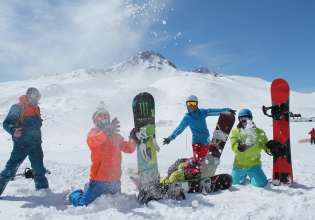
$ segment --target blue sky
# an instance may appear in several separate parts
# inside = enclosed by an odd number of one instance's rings
[[[257,77],[270,81],[276,78],[283,78],[287,80],[292,90],[311,93],[315,91],[315,42],[315,1],[305,0],[200,0],[126,0],[122,1],[116,0],[56,0],[52,1],[36,0],[25,1],[21,0],[12,1],[4,0],[0,9],[0,81],[22,80],[46,74],[63,73],[82,68],[107,68],[124,61],[128,57],[142,50],[150,50],[158,52],[177,66],[180,70],[191,71],[201,66],[228,75],[237,75]]]

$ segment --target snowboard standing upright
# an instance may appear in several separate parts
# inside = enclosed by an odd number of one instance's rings
[[[277,79],[272,82],[271,87],[271,94],[272,106],[267,108],[263,105],[263,110],[264,114],[268,116],[273,118],[273,139],[278,141],[281,143],[281,147],[285,149],[281,155],[275,155],[273,159],[273,180],[279,180],[279,183],[289,184],[291,187],[293,183],[293,177],[292,166],[290,145],[289,112],[289,93],[290,91],[288,83],[282,79]],[[271,109],[271,115],[266,114],[268,109]]]
[[[146,134],[150,133],[151,135],[144,138],[140,138],[140,140],[137,140],[137,155],[138,165],[139,187],[139,191],[145,186],[153,184],[159,183],[160,177],[158,170],[156,150],[158,147],[156,143],[155,130],[155,104],[153,96],[150,94],[145,92],[137,95],[134,99],[132,105],[134,118],[134,122],[135,126],[141,127],[141,132],[145,132],[143,133]]]
[[[219,163],[222,152],[235,121],[235,116],[230,113],[231,112],[226,113],[224,112],[220,114],[216,127],[214,134],[210,143],[210,146],[207,154],[203,161],[201,169],[202,177],[213,176],[215,175],[215,172],[217,167]]]

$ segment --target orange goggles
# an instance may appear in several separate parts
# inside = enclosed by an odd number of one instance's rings
[[[98,120],[102,120],[106,118],[108,119],[109,117],[102,114],[98,115],[97,118]]]
[[[197,102],[193,101],[190,101],[186,102],[186,105],[189,106],[196,106],[197,104]]]

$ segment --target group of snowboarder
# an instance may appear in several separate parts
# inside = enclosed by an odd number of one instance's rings
[[[121,152],[128,153],[133,153],[136,148],[136,142],[138,138],[139,127],[134,127],[130,133],[128,142],[118,133],[120,126],[117,118],[111,119],[109,112],[103,107],[99,107],[92,117],[95,127],[88,133],[87,142],[91,152],[91,160],[90,181],[85,185],[84,190],[80,189],[75,190],[69,194],[69,199],[74,206],[86,206],[103,194],[112,194],[121,193],[121,184],[120,180],[122,175],[121,166],[122,157]],[[37,190],[49,188],[48,180],[45,176],[46,170],[43,164],[43,155],[41,135],[41,131],[42,121],[39,108],[37,104],[41,97],[39,92],[35,87],[31,87],[27,90],[26,95],[21,96],[18,103],[12,106],[8,114],[3,123],[3,127],[8,133],[12,135],[13,143],[13,148],[10,159],[6,163],[5,168],[0,174],[0,197],[3,192],[10,179],[14,177],[19,167],[28,155],[34,172],[35,189]],[[252,184],[258,187],[264,187],[267,183],[267,178],[261,167],[260,154],[262,150],[270,152],[266,146],[268,139],[262,129],[256,127],[252,121],[253,117],[251,111],[247,109],[243,109],[238,114],[239,123],[236,129],[232,131],[230,139],[232,148],[236,155],[234,161],[232,174],[233,180],[233,184],[244,184],[246,177],[249,176]],[[180,164],[177,170],[169,176],[162,178],[161,183],[178,181],[197,178],[200,174],[201,165],[208,151],[210,144],[210,134],[206,122],[206,117],[211,116],[219,116],[221,112],[228,111],[235,115],[235,111],[229,108],[213,109],[200,109],[198,106],[198,97],[191,95],[186,98],[186,104],[188,111],[178,126],[171,135],[163,140],[163,144],[168,144],[184,131],[188,125],[192,132],[192,140],[193,156],[186,161]]]

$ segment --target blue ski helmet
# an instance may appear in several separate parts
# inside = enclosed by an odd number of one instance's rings
[[[238,114],[238,118],[246,116],[251,116],[249,117],[253,118],[252,113],[249,109],[244,109],[240,110]]]

